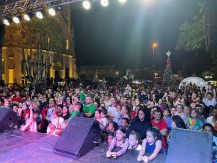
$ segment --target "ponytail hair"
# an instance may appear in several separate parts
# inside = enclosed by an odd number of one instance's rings
[[[132,135],[136,136],[137,141],[138,139],[138,144],[142,143],[141,142],[141,140],[139,135],[136,131],[132,130],[134,131],[131,131],[130,135]]]
[[[154,138],[157,140],[161,140],[162,138],[161,134],[158,128],[156,127],[152,127],[147,130],[148,133],[148,131],[152,133]]]

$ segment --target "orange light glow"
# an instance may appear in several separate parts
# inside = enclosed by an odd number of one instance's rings
[[[156,42],[155,41],[152,45],[153,49],[154,48],[158,47],[158,43]]]

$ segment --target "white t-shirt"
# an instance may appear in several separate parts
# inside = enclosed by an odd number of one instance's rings
[[[206,98],[202,98],[204,99],[202,100],[207,107],[211,106],[215,106],[216,104],[216,100],[213,98],[210,100],[205,97]]]
[[[113,120],[114,121],[117,123],[119,118],[120,118],[121,115],[120,114],[117,110],[117,108],[112,106],[108,106],[108,110],[107,108],[108,114],[113,114],[114,115]]]
[[[100,128],[103,129],[104,129],[107,124],[108,124],[109,120],[106,118],[101,118],[102,122],[102,124],[100,124]]]
[[[62,117],[58,117],[56,118],[51,118],[51,123],[57,127],[59,126],[57,126],[59,122],[59,124],[60,124],[62,129],[66,129],[64,128],[66,127],[64,119]]]
[[[106,101],[105,99],[104,101],[106,109],[110,104],[111,106],[111,104],[110,100]]]
[[[212,118],[213,120],[213,116],[211,116],[207,118],[207,123],[211,124],[213,127],[216,125],[214,124]]]
[[[139,144],[135,150],[136,150],[140,151],[142,147],[143,146]],[[133,149],[130,145],[128,149]]]

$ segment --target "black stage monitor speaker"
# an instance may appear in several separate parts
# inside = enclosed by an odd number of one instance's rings
[[[0,108],[0,131],[13,129],[17,124],[18,126],[18,121],[16,113],[14,113],[11,109],[5,108]]]
[[[100,139],[100,129],[99,125],[94,119],[90,118],[78,117],[74,117],[70,123],[68,125],[64,132],[58,140],[55,146],[54,145],[54,150],[55,152],[67,155],[76,156],[80,157],[88,152],[94,148],[94,142],[98,142]]]
[[[182,129],[173,129],[171,135],[168,152],[167,156],[166,163],[211,163],[212,161],[212,135],[208,133],[203,132],[186,130]]]

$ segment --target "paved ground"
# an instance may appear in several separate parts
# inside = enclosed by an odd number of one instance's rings
[[[47,162],[45,163],[55,162],[62,163],[60,162],[83,163],[83,162],[92,163],[139,163],[136,160],[138,153],[137,151],[129,151],[124,155],[117,159],[109,158],[105,158],[105,154],[107,146],[103,145],[96,147],[91,151],[85,155],[79,158],[75,157],[68,157],[63,155],[57,154],[53,152],[53,147],[58,139],[60,137],[45,135],[47,134],[28,132],[21,132],[17,130],[13,131],[9,131],[0,133],[0,162],[14,162],[18,163],[20,162],[24,163],[26,162],[30,163],[37,162]],[[156,159],[149,163],[165,163],[166,157],[165,155],[159,155]]]

